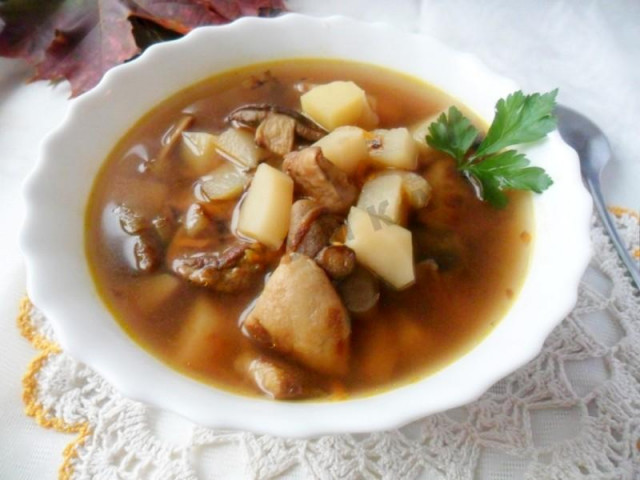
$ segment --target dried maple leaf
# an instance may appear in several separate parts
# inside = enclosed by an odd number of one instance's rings
[[[35,66],[36,72],[33,79],[47,79],[55,81],[67,78],[71,84],[73,97],[93,87],[107,70],[134,57],[145,47],[154,42],[178,37],[199,26],[226,23],[244,15],[273,15],[284,10],[283,0],[5,0],[0,2],[0,56],[20,58]]]

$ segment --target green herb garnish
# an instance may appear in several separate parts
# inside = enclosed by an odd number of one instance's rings
[[[495,117],[485,137],[473,153],[469,151],[480,133],[463,114],[454,106],[450,107],[447,113],[441,114],[436,121],[429,126],[429,134],[426,138],[428,145],[455,158],[458,170],[468,177],[477,188],[480,198],[499,208],[504,207],[508,201],[504,191],[509,189],[526,190],[540,193],[549,187],[553,182],[542,168],[529,166],[530,162],[525,155],[514,150],[504,150],[513,145],[537,141],[556,128],[556,119],[553,113],[558,89],[544,94],[525,95],[518,91],[497,102]]]

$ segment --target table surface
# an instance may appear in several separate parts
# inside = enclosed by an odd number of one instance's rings
[[[456,48],[474,53],[495,70],[514,79],[527,91],[543,91],[560,86],[559,101],[585,113],[601,126],[610,138],[614,154],[603,175],[603,188],[608,203],[637,210],[640,206],[640,163],[637,134],[640,123],[640,57],[636,49],[640,42],[640,3],[634,0],[611,2],[522,1],[492,0],[480,3],[470,0],[377,2],[373,1],[328,1],[292,0],[287,3],[291,10],[318,15],[341,13],[372,21],[386,21],[402,28],[432,35]],[[18,300],[24,293],[24,272],[18,244],[19,230],[22,218],[21,184],[36,160],[39,145],[45,135],[59,124],[67,111],[69,90],[65,83],[54,86],[41,82],[25,84],[30,69],[20,62],[2,59],[0,66],[0,220],[3,226],[0,238],[0,263],[4,272],[0,277],[0,344],[3,360],[0,367],[0,478],[26,479],[54,478],[61,460],[61,452],[72,437],[39,427],[21,411],[21,376],[36,352],[20,335],[15,326]]]

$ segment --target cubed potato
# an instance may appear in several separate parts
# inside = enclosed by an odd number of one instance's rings
[[[236,198],[240,196],[249,181],[249,176],[244,172],[240,170],[227,161],[202,178],[199,183],[202,192],[207,199],[212,200],[228,200]]]
[[[379,384],[391,380],[398,365],[399,357],[399,346],[396,340],[396,330],[394,324],[386,322],[381,322],[369,328],[359,341],[363,344],[360,350],[363,354],[352,364],[354,364],[360,378],[372,383]]]
[[[380,175],[367,181],[363,186],[357,203],[357,207],[368,212],[376,215],[397,224],[404,225],[407,218],[407,202],[405,199],[402,174],[396,173],[388,173],[390,174]]]
[[[397,337],[397,345],[405,357],[410,357],[416,353],[422,352],[430,349],[435,346],[433,333],[425,325],[421,324],[419,320],[407,315],[401,315],[395,319],[393,326]]]
[[[233,346],[228,339],[229,328],[235,328],[235,322],[229,322],[225,315],[225,309],[206,296],[202,294],[194,301],[187,314],[177,337],[175,349],[175,357],[177,361],[186,366],[194,368],[210,366],[217,358],[227,358],[232,352]]]
[[[219,135],[213,137],[217,149],[225,156],[240,166],[248,169],[252,169],[256,167],[260,161],[264,160],[269,154],[266,150],[259,147],[255,144],[253,133],[243,129],[229,128]]]
[[[357,261],[371,270],[391,285],[397,289],[402,289],[412,284],[415,280],[413,256],[412,235],[410,231],[398,225],[388,223],[383,219],[356,207],[351,207],[347,222],[349,230],[346,245],[355,251]]]
[[[358,127],[352,126],[343,126],[337,128],[327,135],[312,145],[320,147],[324,156],[335,165],[349,175],[354,173],[362,164],[368,160],[368,151],[367,142],[364,130]]]
[[[330,83],[316,86],[300,97],[303,112],[325,128],[330,131],[340,126],[347,125],[354,125],[369,129],[374,128],[378,121],[377,116],[368,103],[365,91],[351,81],[335,81]]]
[[[203,132],[183,132],[180,147],[180,155],[184,162],[195,175],[202,175],[210,171],[225,161],[216,151],[215,136],[209,133]]]
[[[418,148],[416,143],[407,128],[399,128],[386,130],[380,129],[373,132],[378,138],[379,142],[372,146],[369,153],[371,160],[378,165],[391,168],[396,168],[408,170],[414,170],[417,168],[418,152]]]
[[[358,201],[357,206],[362,209],[400,225],[406,225],[409,207],[419,209],[427,205],[431,197],[431,188],[428,182],[419,174],[402,170],[389,169],[378,172],[368,179],[361,191]]]
[[[417,122],[410,127],[409,130],[419,149],[421,153],[427,153],[433,150],[427,143],[426,138],[429,133],[429,126],[444,112],[438,112],[422,120]]]
[[[171,296],[178,291],[181,283],[180,279],[168,273],[163,273],[145,276],[141,276],[136,282],[134,295],[136,307],[140,309],[144,314],[149,314],[156,310],[163,304],[168,301]]]
[[[293,200],[293,181],[289,176],[265,163],[259,165],[240,210],[237,230],[242,234],[254,239],[273,249],[278,249],[287,235],[290,219],[290,213]]]
[[[364,107],[363,112],[361,116],[355,124],[356,125],[361,127],[366,130],[370,130],[374,129],[378,126],[379,122],[379,116],[376,111],[375,105],[377,105],[376,99],[368,94],[366,97],[366,104]]]

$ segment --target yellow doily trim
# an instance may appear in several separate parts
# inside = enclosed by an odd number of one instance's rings
[[[60,418],[50,416],[44,406],[37,399],[38,382],[37,375],[51,356],[61,352],[60,347],[40,334],[31,321],[31,312],[34,306],[26,296],[21,300],[17,321],[17,325],[22,335],[36,348],[41,352],[30,362],[23,378],[23,399],[26,414],[31,417],[41,426],[48,429],[54,429],[60,432],[79,434],[76,438],[66,446],[63,452],[63,462],[59,469],[59,480],[70,480],[73,474],[73,460],[78,456],[78,448],[83,445],[91,432],[88,422],[73,424],[67,423]]]
[[[617,217],[620,217],[624,215],[628,215],[637,220],[640,221],[640,212],[636,210],[624,207],[616,206],[611,206],[607,208],[611,213]]]
[[[631,217],[640,222],[640,211],[631,209],[624,207],[612,206],[607,208],[611,213],[617,217],[620,217],[624,215],[627,215]],[[631,251],[631,256],[636,259],[640,260],[640,246]]]

